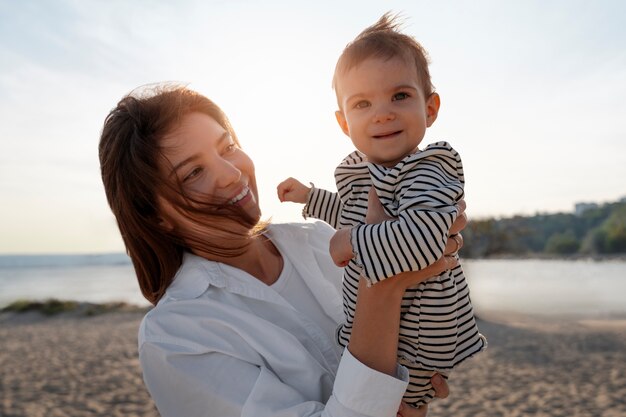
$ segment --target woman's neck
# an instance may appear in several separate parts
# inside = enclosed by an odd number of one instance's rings
[[[275,283],[283,269],[283,260],[281,254],[269,238],[262,234],[260,234],[250,238],[249,244],[241,255],[233,257],[226,257],[219,259],[215,259],[215,257],[209,257],[199,254],[199,255],[209,259],[224,263],[244,271],[268,285]]]

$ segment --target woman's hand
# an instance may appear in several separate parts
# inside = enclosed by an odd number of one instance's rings
[[[373,186],[369,189],[368,198],[368,207],[365,219],[365,224],[371,224],[380,223],[387,220],[395,220],[386,214],[382,205],[377,195]]]
[[[455,221],[451,227],[449,231],[449,235],[444,252],[444,255],[456,255],[463,246],[464,241],[462,235],[458,233],[465,228],[467,224],[467,217],[465,213],[466,205],[465,200],[460,200],[457,204],[458,209],[459,212]]]
[[[458,209],[457,217],[455,221],[452,225],[449,231],[450,236],[457,234],[465,228],[467,224],[467,217],[465,213],[466,207],[465,200],[460,200],[456,205]]]
[[[413,407],[403,402],[402,402],[397,413],[397,417],[426,417],[428,410],[428,405],[425,405],[418,408]],[[440,374],[436,374],[431,378],[431,382],[435,391],[435,397],[440,398],[446,398],[449,394],[449,388],[447,382]]]

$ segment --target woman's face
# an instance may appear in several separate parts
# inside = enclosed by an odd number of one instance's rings
[[[254,219],[260,218],[260,210],[253,162],[239,147],[230,133],[211,117],[202,113],[191,113],[182,118],[180,126],[163,138],[161,144],[165,158],[170,163],[162,163],[160,168],[165,178],[174,182],[178,179],[182,185],[185,193],[195,199],[220,204],[236,204]],[[163,220],[171,226],[185,230],[190,221],[180,212],[172,208],[170,203],[161,198],[160,203]]]

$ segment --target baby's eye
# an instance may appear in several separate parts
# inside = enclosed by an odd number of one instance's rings
[[[401,100],[403,100],[410,97],[411,96],[407,93],[403,92],[400,92],[393,95],[392,101]]]
[[[202,172],[202,169],[199,167],[195,167],[183,180],[183,182],[187,182],[191,180],[197,176]]]
[[[370,106],[370,103],[367,101],[363,100],[358,102],[354,105],[354,108],[361,109],[366,108]]]

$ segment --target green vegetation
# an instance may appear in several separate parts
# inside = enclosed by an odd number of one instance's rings
[[[63,301],[55,299],[49,299],[42,302],[38,301],[24,300],[19,300],[14,302],[2,309],[2,312],[7,312],[11,311],[16,312],[38,311],[45,315],[54,315],[62,312],[73,311],[77,309],[79,303],[72,301]]]
[[[464,257],[472,258],[510,255],[515,256],[561,256],[626,254],[626,203],[611,203],[589,209],[578,215],[572,213],[540,214],[528,217],[520,216],[498,219],[489,219],[470,221],[463,233],[465,243],[461,253]]]
[[[116,311],[121,311],[132,310],[133,307],[123,302],[115,302],[117,303],[112,303],[90,304],[86,305],[82,313],[87,316],[93,316],[105,313]]]
[[[30,311],[37,311],[46,316],[50,316],[66,312],[76,312],[80,315],[89,316],[93,316],[109,312],[120,311],[138,311],[143,309],[138,307],[132,306],[123,302],[117,302],[96,304],[92,303],[79,303],[75,301],[65,301],[54,299],[49,299],[44,301],[22,300],[16,301],[1,309],[0,312],[13,312],[22,313]]]

